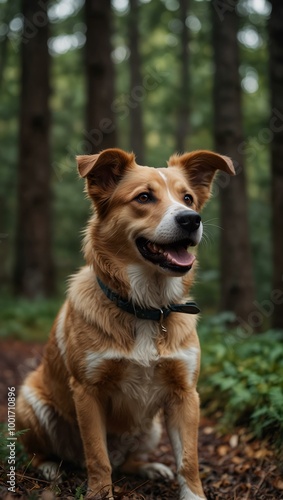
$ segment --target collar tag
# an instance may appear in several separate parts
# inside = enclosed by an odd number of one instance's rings
[[[162,308],[160,310],[160,317],[159,324],[162,332],[167,333],[167,329],[166,328],[163,324],[164,316],[164,312]]]

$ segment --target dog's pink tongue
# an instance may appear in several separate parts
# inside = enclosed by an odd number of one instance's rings
[[[193,254],[189,253],[184,247],[181,247],[177,249],[170,247],[169,247],[165,249],[167,253],[169,258],[172,262],[174,264],[181,266],[187,267],[192,265],[196,258]]]

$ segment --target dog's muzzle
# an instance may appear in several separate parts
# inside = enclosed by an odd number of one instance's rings
[[[196,257],[188,251],[188,247],[194,246],[199,243],[201,236],[201,219],[200,215],[192,210],[182,210],[172,217],[171,222],[172,227],[168,229],[168,236],[164,230],[160,231],[163,237],[159,239],[157,234],[156,238],[153,242],[145,237],[140,237],[136,240],[136,244],[139,251],[143,258],[154,264],[158,265],[164,269],[176,273],[184,274],[190,270]],[[175,235],[169,239],[169,234]],[[164,237],[166,242],[164,242]]]

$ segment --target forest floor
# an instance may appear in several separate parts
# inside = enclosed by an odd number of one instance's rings
[[[254,440],[246,428],[236,428],[232,434],[222,434],[217,431],[215,421],[202,416],[200,424],[199,443],[200,472],[204,490],[208,500],[278,500],[283,499],[283,482],[282,467],[272,449],[266,442]],[[69,500],[81,500],[86,487],[86,475],[84,471],[74,471],[62,472],[61,482],[52,484],[40,478],[32,466],[21,466],[17,471],[16,494],[8,493],[7,488],[7,467],[3,462],[0,466],[0,498],[7,500],[14,498],[19,500],[32,499],[52,500],[58,498]],[[39,361],[43,350],[42,344],[34,343],[25,343],[15,340],[1,341],[0,358],[0,422],[7,422],[7,387],[15,386],[16,392],[26,373],[35,367]],[[171,500],[178,499],[178,486],[176,482],[166,482],[162,480],[149,481],[134,477],[122,477],[116,473],[113,478],[115,499],[134,500],[150,499],[155,500]],[[160,461],[170,466],[175,472],[175,466],[170,445],[164,432],[160,445],[151,458],[156,461]]]

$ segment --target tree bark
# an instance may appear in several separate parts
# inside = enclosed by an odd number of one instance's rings
[[[139,4],[138,0],[129,0],[130,8],[128,27],[130,55],[129,61],[130,69],[130,94],[135,98],[129,109],[130,115],[130,147],[136,155],[137,160],[140,164],[144,164],[144,132],[143,125],[142,102],[144,98],[141,71],[141,59],[139,45]]]
[[[21,86],[20,136],[18,174],[18,208],[16,238],[16,251],[14,281],[15,293],[32,298],[51,295],[54,290],[54,270],[51,249],[51,171],[49,141],[50,115],[49,108],[49,72],[50,60],[47,43],[48,35],[47,0],[36,1],[32,0],[22,0],[22,11],[24,18],[24,26],[21,45],[21,63],[22,67]]]
[[[86,122],[87,129],[84,134],[87,140],[87,149],[84,153],[98,153],[102,150],[108,148],[112,148],[116,146],[116,130],[115,117],[112,108],[112,104],[114,100],[114,68],[111,56],[111,0],[86,0],[85,5],[85,20],[87,28],[87,35],[85,51],[86,62],[87,92],[87,99]]]
[[[272,112],[271,123],[275,124],[272,128],[273,138],[271,145],[271,171],[272,175],[271,188],[272,222],[273,267],[272,289],[272,293],[274,308],[272,323],[273,328],[283,328],[283,224],[282,220],[283,216],[283,165],[282,161],[283,155],[283,40],[282,36],[283,26],[283,5],[281,0],[271,0],[272,10],[268,25],[269,36],[270,72],[270,83]]]
[[[221,309],[232,311],[237,315],[239,323],[245,321],[253,328],[258,328],[258,324],[252,324],[253,318],[249,315],[255,310],[254,299],[254,287],[248,219],[248,207],[244,158],[240,148],[243,143],[243,132],[241,106],[241,92],[239,72],[239,53],[237,40],[238,20],[235,5],[232,9],[228,0],[223,0],[222,5],[228,5],[223,19],[212,2],[213,39],[215,72],[214,81],[214,134],[216,151],[231,157],[236,167],[237,176],[227,179],[227,186],[219,189],[220,201],[220,221],[221,231],[220,244],[221,300]]]
[[[179,0],[180,8],[180,20],[182,24],[182,29],[180,38],[181,46],[181,60],[180,85],[179,106],[177,118],[176,141],[176,145],[177,151],[181,153],[185,151],[186,147],[186,142],[189,132],[189,116],[190,112],[189,99],[189,30],[185,23],[188,15],[189,5],[189,0]]]

